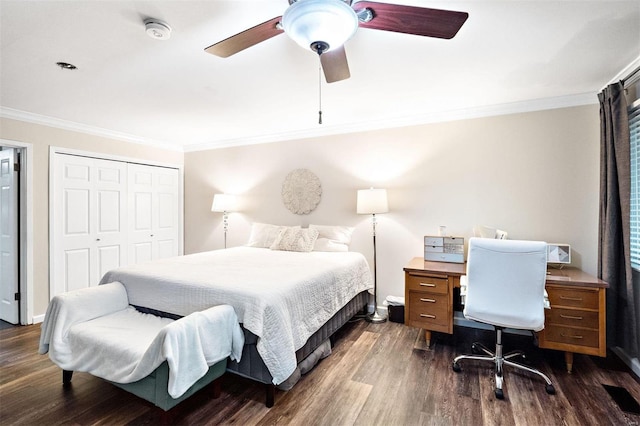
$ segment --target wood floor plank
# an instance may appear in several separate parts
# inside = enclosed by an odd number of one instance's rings
[[[370,395],[372,385],[354,380],[354,373],[368,357],[367,356],[378,342],[380,334],[364,331],[343,356],[326,359],[325,371],[319,370],[323,374],[315,384],[311,382],[316,375],[309,376],[303,385],[302,391],[307,396],[302,401],[302,405],[296,405],[296,400],[292,400],[292,405],[297,408],[286,412],[291,415],[287,420],[287,424],[299,424],[304,423],[306,419],[316,419],[315,424],[354,424]],[[325,414],[331,413],[330,418]]]
[[[505,368],[505,401],[497,400],[494,395],[493,367],[465,361],[459,374],[452,371],[451,362],[456,355],[469,352],[472,341],[481,340],[491,347],[493,333],[457,328],[454,335],[433,333],[431,349],[425,346],[419,330],[394,323],[373,324],[362,321],[347,324],[337,335],[332,355],[323,360],[290,391],[276,391],[276,405],[269,409],[264,404],[265,392],[264,385],[227,373],[222,378],[221,398],[211,399],[207,387],[171,411],[176,425],[411,425],[603,425],[639,425],[640,416],[623,412],[602,386],[606,384],[623,387],[640,403],[640,380],[617,360],[575,355],[573,375],[565,371],[563,353],[538,349],[526,338],[508,338],[509,349],[523,345],[531,364],[550,376],[557,390],[557,395],[546,395],[542,379]],[[160,409],[102,380],[85,373],[75,373],[70,388],[62,388],[61,371],[44,355],[37,354],[40,326],[36,325],[0,330],[0,425],[157,425],[162,418]]]

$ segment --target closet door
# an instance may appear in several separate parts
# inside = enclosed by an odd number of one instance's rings
[[[64,154],[55,154],[52,209],[53,250],[50,254],[53,284],[51,296],[71,290],[97,285],[104,273],[109,270],[126,264],[127,236],[126,222],[127,207],[127,176],[126,163]]]
[[[177,256],[179,252],[179,169],[133,164],[128,164],[128,171],[129,183],[128,187],[129,207],[129,263],[133,264],[166,257]]]

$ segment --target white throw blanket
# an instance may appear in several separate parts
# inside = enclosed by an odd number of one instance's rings
[[[233,308],[227,305],[216,306],[200,312],[195,312],[176,321],[138,312],[128,305],[127,294],[121,283],[115,283],[70,292],[54,297],[49,306],[42,327],[39,352],[43,354],[48,352],[52,361],[64,370],[88,372],[96,376],[118,383],[131,383],[144,378],[166,360],[169,366],[168,394],[177,399],[208,371],[209,366],[228,357],[239,361],[241,356],[244,337]]]
[[[217,304],[228,304],[234,307],[239,320],[246,329],[258,336],[257,349],[273,378],[273,384],[282,383],[293,373],[297,365],[295,351],[302,347],[311,335],[360,292],[372,288],[372,279],[368,264],[362,254],[354,252],[290,252],[248,247],[237,247],[153,261],[116,269],[106,273],[101,282],[119,281],[125,286],[131,304],[184,316]]]

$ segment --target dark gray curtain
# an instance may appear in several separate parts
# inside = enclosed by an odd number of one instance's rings
[[[607,292],[607,346],[622,346],[632,356],[638,355],[638,338],[630,256],[630,139],[628,115],[623,82],[608,85],[599,95],[601,128],[600,185],[599,236],[598,257],[598,277],[607,282],[610,286]]]

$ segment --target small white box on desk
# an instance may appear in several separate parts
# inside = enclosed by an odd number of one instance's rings
[[[459,263],[464,263],[464,237],[455,237],[449,236],[445,237],[439,236],[424,236],[424,260]]]

